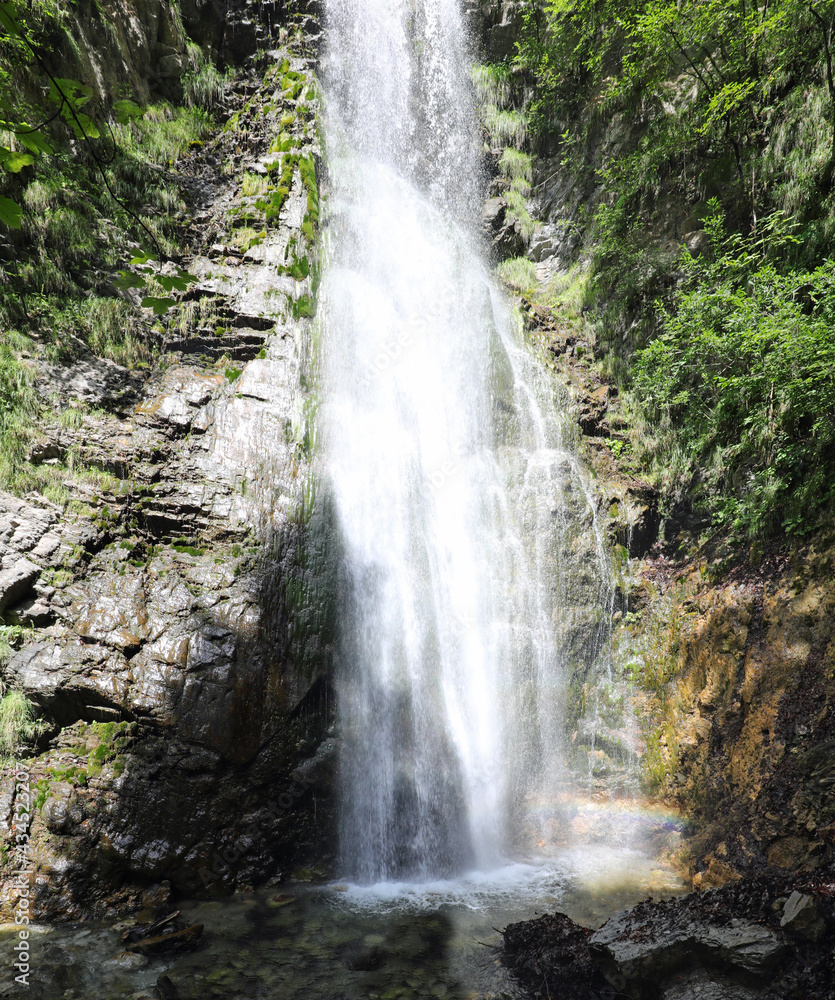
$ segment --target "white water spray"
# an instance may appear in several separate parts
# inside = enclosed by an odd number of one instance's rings
[[[343,738],[341,848],[345,873],[364,882],[398,878],[426,879],[499,864],[509,854],[528,804],[565,780],[563,719],[567,633],[590,649],[599,643],[612,598],[611,574],[589,497],[546,377],[529,355],[484,264],[475,220],[482,200],[481,143],[469,80],[467,39],[458,0],[327,0],[326,134],[331,188],[320,304],[322,331],[322,453],[339,542],[339,708]]]

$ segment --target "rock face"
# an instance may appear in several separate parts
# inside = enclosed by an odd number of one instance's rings
[[[757,566],[741,566],[720,583],[708,564],[675,567],[659,559],[649,564],[644,579],[649,601],[632,628],[635,635],[653,635],[653,647],[639,645],[639,669],[648,686],[644,710],[650,729],[647,771],[662,795],[685,804],[698,823],[690,844],[693,887],[709,887],[765,865],[788,870],[812,871],[829,867],[835,857],[835,755],[835,675],[833,669],[835,590],[833,583],[834,539],[821,536],[815,545],[798,550],[793,559],[774,553]]]
[[[247,81],[237,101],[247,123],[245,142],[233,126],[180,166],[192,206],[190,270],[200,279],[167,320],[163,359],[145,378],[89,356],[72,370],[44,367],[37,373],[42,394],[77,406],[81,415],[39,442],[33,462],[50,462],[71,452],[94,472],[71,485],[72,503],[63,510],[41,497],[0,495],[0,616],[22,626],[18,649],[2,667],[3,682],[29,696],[47,725],[38,756],[27,762],[34,805],[28,823],[35,918],[76,919],[134,907],[163,891],[199,897],[279,878],[304,861],[327,861],[334,741],[330,736],[329,657],[321,514],[315,506],[307,422],[310,312],[314,289],[308,266],[288,272],[311,242],[310,206],[317,195],[295,166],[279,217],[248,250],[234,239],[244,172],[257,175],[280,128],[310,165],[318,158],[310,95],[284,95],[269,62]],[[13,866],[8,859],[0,870],[7,888],[1,902],[3,914],[14,908]],[[14,789],[2,784],[0,821],[8,828],[15,813]],[[283,54],[300,80],[312,72],[307,55]],[[234,167],[223,177],[215,167],[223,157]]]
[[[186,43],[191,41],[201,48],[204,57],[227,66],[241,65],[260,49],[267,49],[278,40],[279,32],[289,13],[302,20],[316,9],[313,0],[204,0],[100,0],[83,0],[65,7],[65,30],[52,40],[53,63],[62,73],[90,83],[107,105],[124,96],[126,86],[134,99],[145,104],[153,94],[176,100],[182,96],[182,78],[194,68]]]
[[[589,944],[591,954],[598,962],[608,980],[636,997],[652,996],[655,985],[681,969],[696,965],[762,979],[771,973],[788,952],[788,947],[777,933],[740,918],[733,918],[726,926],[718,926],[696,919],[670,921],[670,914],[661,907],[640,919],[630,910],[613,918],[591,937]]]
[[[790,895],[784,906],[780,925],[791,935],[812,941],[819,941],[824,935],[826,928],[826,923],[821,907],[812,896],[795,890]]]
[[[799,994],[815,1000],[832,997],[832,945],[824,939],[835,917],[829,882],[813,881],[805,886],[806,892],[788,890],[780,878],[751,878],[725,888],[658,902],[650,900],[614,916],[595,933],[579,926],[562,913],[508,926],[504,933],[503,960],[534,996],[584,997],[613,995],[650,1000],[753,1000],[782,1000]],[[781,929],[786,913],[814,912],[822,933],[816,940],[794,937]]]

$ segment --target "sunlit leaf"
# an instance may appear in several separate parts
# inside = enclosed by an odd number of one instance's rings
[[[152,308],[156,315],[163,315],[170,308],[176,304],[176,300],[172,298],[147,297],[142,300],[141,306],[145,308]]]
[[[33,153],[37,154],[54,155],[54,150],[41,131],[26,131],[30,127],[23,123],[20,127],[21,131],[16,133],[17,139]]]
[[[114,281],[115,287],[120,290],[127,290],[133,288],[144,288],[147,284],[145,278],[135,273],[123,270],[119,272],[120,277]]]
[[[29,153],[23,153],[10,150],[4,147],[0,147],[0,164],[8,171],[14,173],[18,173],[25,167],[34,164],[34,157]]]
[[[22,221],[22,209],[17,203],[7,198],[2,197],[0,200],[0,222],[12,229],[20,229]]]
[[[117,121],[120,125],[124,125],[137,118],[141,118],[144,113],[143,109],[133,101],[125,99],[114,103],[113,108]]]

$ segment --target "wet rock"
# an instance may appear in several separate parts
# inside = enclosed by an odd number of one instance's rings
[[[127,665],[121,656],[100,646],[79,643],[61,647],[53,642],[38,642],[23,649],[10,660],[6,673],[11,685],[22,691],[59,723],[69,724],[79,719],[91,721],[119,718],[127,704],[128,685],[126,673]]]
[[[164,907],[168,904],[171,894],[171,883],[166,880],[150,887],[142,894],[141,903],[143,908],[152,910]]]
[[[727,978],[705,970],[695,970],[674,977],[662,986],[662,1000],[755,1000],[762,995],[761,991],[750,988]]]
[[[785,941],[773,931],[740,918],[734,918],[727,926],[718,926],[694,919],[669,924],[667,912],[643,913],[639,919],[633,911],[626,911],[613,918],[589,940],[590,951],[612,983],[624,981],[629,991],[639,996],[649,995],[645,984],[658,983],[678,969],[698,964],[713,968],[725,968],[759,977],[767,976],[789,951]]]
[[[780,923],[781,927],[794,936],[817,942],[822,938],[826,930],[826,922],[818,904],[811,896],[794,890],[784,905],[783,913]]]
[[[590,951],[589,944],[592,931],[577,924],[564,914],[557,913],[510,925],[503,932],[502,960],[518,979],[530,989],[534,995],[558,996],[566,1000],[587,1000],[597,989],[606,988],[606,984]]]
[[[9,566],[0,570],[0,614],[8,605],[13,603],[29,591],[41,573],[41,568],[25,557],[13,560]]]
[[[49,795],[45,802],[42,811],[42,818],[48,830],[52,833],[70,834],[86,819],[86,811],[84,805],[70,784],[66,783],[51,784]]]
[[[148,965],[148,959],[141,955],[125,951],[118,954],[104,964],[104,968],[130,969],[128,970],[143,968]]]

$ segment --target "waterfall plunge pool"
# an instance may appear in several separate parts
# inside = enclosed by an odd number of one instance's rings
[[[221,901],[185,901],[176,904],[189,924],[202,923],[205,929],[199,948],[185,954],[148,959],[126,955],[120,934],[132,921],[32,927],[29,981],[40,1000],[147,1000],[174,995],[158,988],[160,976],[167,976],[180,1000],[256,1000],[414,1000],[432,998],[455,1000],[495,1000],[527,996],[499,961],[500,932],[507,924],[558,910],[585,926],[600,927],[611,915],[651,895],[658,898],[683,892],[683,884],[673,871],[650,854],[632,849],[589,845],[506,865],[490,872],[472,872],[453,880],[420,883],[388,882],[365,887],[343,882],[282,884],[279,888],[239,894]],[[12,963],[18,928],[7,926],[0,930],[0,996],[16,996]]]

